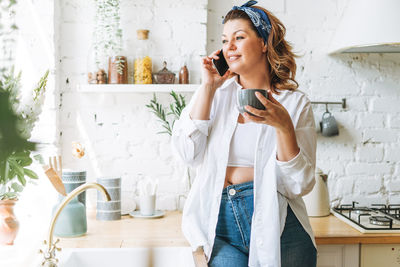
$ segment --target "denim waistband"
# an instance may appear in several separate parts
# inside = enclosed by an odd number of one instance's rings
[[[246,196],[253,195],[253,181],[249,181],[251,182],[247,182],[239,184],[230,185],[223,189],[222,194],[222,199],[228,199],[228,194],[231,199],[233,198],[242,197]],[[234,192],[234,194],[233,194],[229,192]]]

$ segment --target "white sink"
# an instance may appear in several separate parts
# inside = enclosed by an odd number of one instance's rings
[[[58,266],[62,267],[108,267],[112,266],[125,267],[195,267],[191,249],[190,247],[156,247],[154,248],[91,248],[63,249],[62,252],[57,253],[57,257],[60,261]]]

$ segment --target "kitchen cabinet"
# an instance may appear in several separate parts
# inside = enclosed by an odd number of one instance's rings
[[[400,267],[400,244],[361,244],[361,263],[360,267],[375,267],[379,266],[392,267]]]
[[[348,244],[346,245],[318,245],[317,267],[359,267],[359,244]]]
[[[176,92],[194,92],[201,84],[82,84],[77,86],[77,91],[83,93],[142,93],[163,92],[170,93],[172,90]]]

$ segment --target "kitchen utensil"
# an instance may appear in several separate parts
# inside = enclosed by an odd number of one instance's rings
[[[322,172],[318,167],[315,175],[316,183],[313,189],[310,193],[303,197],[306,207],[308,215],[312,217],[316,217],[329,216],[330,212],[329,194],[326,182],[327,180],[327,175]]]
[[[55,170],[60,178],[62,175],[62,159],[60,155],[57,156],[49,157],[49,166]]]
[[[47,176],[54,187],[61,195],[65,196],[67,195],[66,192],[65,187],[62,181],[62,180],[58,174],[53,168],[48,166],[49,165],[42,165],[43,169],[46,175]]]

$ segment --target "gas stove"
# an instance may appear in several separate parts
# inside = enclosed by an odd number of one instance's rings
[[[355,228],[359,231],[363,233],[400,233],[400,204],[385,205],[383,204],[373,204],[370,206],[356,206],[357,202],[353,201],[352,204],[348,204],[342,205],[332,208],[332,212],[336,217],[350,225]]]

